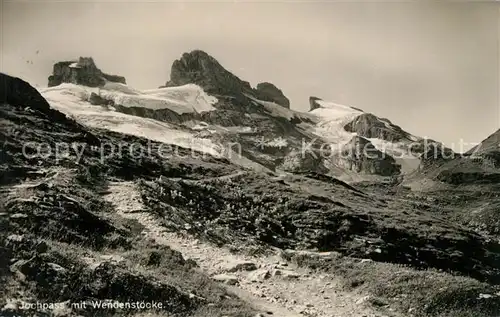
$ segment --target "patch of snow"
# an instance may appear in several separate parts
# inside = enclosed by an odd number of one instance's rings
[[[219,101],[216,97],[208,95],[200,86],[193,84],[189,84],[181,86],[161,88],[152,90],[143,91],[144,94],[149,96],[163,99],[168,101],[180,103],[191,107],[194,111],[199,113],[209,111],[216,110],[213,106]]]
[[[391,155],[391,156],[404,157],[408,156],[407,149],[405,145],[400,143],[395,143],[385,140],[377,138],[365,138],[370,141],[376,149],[384,153]]]
[[[204,130],[208,128],[209,127],[208,123],[204,122],[199,122],[199,123],[192,127],[191,129],[194,130]]]
[[[264,107],[272,116],[277,117],[281,117],[285,118],[288,120],[294,119],[295,115],[294,111],[290,110],[279,105],[275,103],[271,102],[258,100],[255,101],[264,106]]]
[[[255,132],[253,128],[252,127],[244,126],[226,126],[214,125],[210,127],[214,129],[218,132],[223,133],[246,134],[253,133]]]
[[[105,90],[119,92],[124,94],[135,95],[140,95],[141,93],[140,91],[133,88],[127,85],[121,83],[115,82],[106,81],[106,82],[102,88],[102,90]]]
[[[478,297],[478,299],[488,299],[493,297],[493,295],[491,294],[486,294],[480,293]]]
[[[338,111],[339,109],[343,109],[346,111],[355,111],[359,113],[363,113],[363,112],[359,110],[349,106],[335,103],[322,100],[316,100],[316,103],[320,105],[320,108],[318,108],[312,111],[323,108],[324,109],[333,109]]]
[[[421,139],[413,135],[409,135],[410,140],[414,142],[416,142],[420,140]]]
[[[237,131],[240,133],[252,133],[253,131],[254,130],[250,127],[239,127],[241,128]]]
[[[281,117],[290,120],[294,118],[314,120],[316,118],[308,113],[299,112],[289,109],[279,105],[276,103],[257,99],[249,95],[245,95],[249,98],[255,102],[263,106],[269,112],[271,116],[276,117]]]

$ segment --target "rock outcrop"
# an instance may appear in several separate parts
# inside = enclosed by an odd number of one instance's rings
[[[8,104],[22,109],[40,112],[47,116],[51,117],[54,122],[65,122],[69,120],[64,114],[51,108],[49,104],[37,90],[25,81],[19,78],[0,73],[0,104]]]
[[[321,107],[319,103],[317,103],[318,100],[322,100],[322,99],[317,97],[311,96],[309,99],[310,107],[310,111],[317,109]]]
[[[360,173],[371,174],[375,174],[383,176],[391,176],[400,174],[400,165],[396,164],[394,158],[376,149],[370,141],[360,136],[354,136],[351,141],[344,146],[338,157],[338,163],[345,168]]]
[[[274,102],[288,109],[291,104],[281,90],[271,83],[259,83],[255,89],[251,87],[250,83],[242,80],[222,66],[216,59],[205,52],[200,50],[195,50],[188,53],[184,53],[179,60],[174,61],[171,68],[170,79],[166,84],[165,87],[179,86],[191,83],[196,84],[203,88],[205,92],[215,95],[231,96],[239,100],[246,100],[245,95],[249,95],[261,100]]]
[[[44,113],[50,112],[50,106],[48,103],[35,88],[25,81],[19,78],[0,73],[0,103],[6,103],[14,106],[23,107],[29,107],[33,109],[36,109]]]
[[[70,83],[92,87],[96,87],[103,86],[108,81],[126,84],[126,81],[124,77],[115,75],[110,75],[103,72],[97,67],[94,61],[91,57],[80,57],[78,61],[64,61],[54,64],[53,73],[48,79],[48,86],[50,87],[59,85],[62,83]]]
[[[89,103],[93,105],[114,105],[114,101],[113,100],[109,100],[102,97],[100,95],[93,92],[92,91],[88,99]]]
[[[408,140],[410,137],[410,135],[399,127],[391,123],[389,120],[380,118],[372,114],[368,113],[363,113],[350,122],[344,126],[344,129],[349,132],[354,132],[363,137],[368,138],[377,138],[391,142],[397,142],[403,140]]]
[[[290,109],[290,103],[289,99],[285,96],[281,90],[271,83],[266,82],[262,83],[259,83],[254,90],[256,94],[258,99],[268,101],[274,102],[286,108]]]
[[[48,119],[53,126],[64,125],[69,137],[64,142],[85,142],[94,146],[100,144],[99,139],[84,127],[57,110],[51,108],[49,104],[39,92],[27,82],[19,78],[0,73],[0,103],[4,111],[9,106],[22,113],[28,113],[31,115]],[[7,171],[0,169],[0,184],[13,177],[13,175],[17,175],[15,169],[8,169]],[[0,151],[0,161],[4,160],[8,161],[5,148]],[[7,125],[4,121],[2,126],[6,129]],[[20,127],[24,125],[18,123]]]

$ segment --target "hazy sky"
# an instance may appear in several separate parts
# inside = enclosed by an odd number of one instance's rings
[[[434,138],[449,144],[464,139],[467,143],[480,141],[500,127],[499,84],[499,11],[496,3],[435,3],[306,1],[216,1],[156,1],[152,2],[114,1],[15,1],[1,0],[1,51],[0,70],[25,79],[40,86],[46,86],[53,62],[83,56],[92,56],[103,71],[125,76],[129,84],[139,89],[155,88],[167,82],[172,62],[184,52],[196,49],[205,50],[236,75],[254,85],[262,81],[269,81],[280,87],[291,100],[291,108],[299,110],[309,110],[308,98],[312,95],[331,101],[351,105],[389,119],[411,133]]]

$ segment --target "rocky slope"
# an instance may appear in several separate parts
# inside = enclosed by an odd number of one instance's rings
[[[485,233],[470,223],[455,221],[464,217],[459,213],[484,201],[484,195],[468,202],[446,196],[450,192],[415,193],[404,187],[380,183],[355,186],[306,167],[292,174],[256,169],[218,154],[215,147],[184,142],[198,129],[125,114],[87,103],[88,90],[79,86],[64,86],[47,90],[47,101],[27,82],[1,74],[0,79],[1,161],[0,208],[0,283],[0,310],[1,315],[38,314],[76,316],[101,316],[144,315],[144,310],[97,310],[71,304],[104,300],[161,302],[164,308],[147,310],[158,316],[252,316],[270,313],[276,316],[331,316],[334,312],[347,316],[486,316],[495,316],[500,310],[500,245],[491,232]],[[282,116],[290,110],[266,102],[252,101],[269,116],[257,122],[275,133],[307,133]],[[271,159],[260,156],[265,152],[277,156],[283,143],[263,142],[263,150],[248,153],[263,164]],[[23,310],[20,306],[25,302],[58,303],[57,308]],[[254,263],[228,268],[231,255]],[[270,253],[281,254],[281,265],[274,267],[265,259]],[[248,273],[259,265],[264,274],[261,285]],[[73,118],[69,118],[54,108],[71,111]],[[198,248],[191,247],[195,238],[201,242]],[[276,276],[270,279],[265,277],[266,269]],[[253,139],[238,135],[238,141]],[[366,142],[366,138],[358,137],[356,142]],[[236,284],[232,290],[223,283]],[[325,112],[339,111],[337,106]],[[188,253],[188,261],[179,251]]]

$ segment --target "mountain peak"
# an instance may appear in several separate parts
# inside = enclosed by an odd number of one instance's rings
[[[174,86],[179,86],[191,83],[201,86],[206,92],[223,95],[233,95],[236,91],[239,94],[248,93],[252,90],[249,83],[241,80],[236,76],[227,70],[213,57],[201,50],[194,50],[190,52],[182,54],[181,58],[174,61],[171,67],[170,80],[166,85],[167,87]]]
[[[126,84],[125,78],[121,76],[111,75],[102,72],[96,65],[92,57],[81,57],[77,60],[63,61],[54,64],[53,69],[53,74],[48,79],[48,86],[50,87],[59,85],[62,83],[70,83],[92,87],[99,87],[104,85],[108,81]]]
[[[251,87],[250,83],[241,79],[226,69],[213,57],[204,51],[196,49],[190,52],[183,53],[180,59],[174,61],[171,67],[170,79],[166,84],[167,87],[176,86],[180,86],[191,83],[196,84],[203,88],[207,93],[232,96],[243,99],[245,94],[253,96],[261,100],[274,102],[289,109],[290,103],[281,90],[271,83],[266,82],[258,84],[255,89]]]
[[[197,56],[202,57],[215,59],[213,57],[206,52],[200,49],[195,49],[191,51],[183,53],[183,57],[186,56]]]

